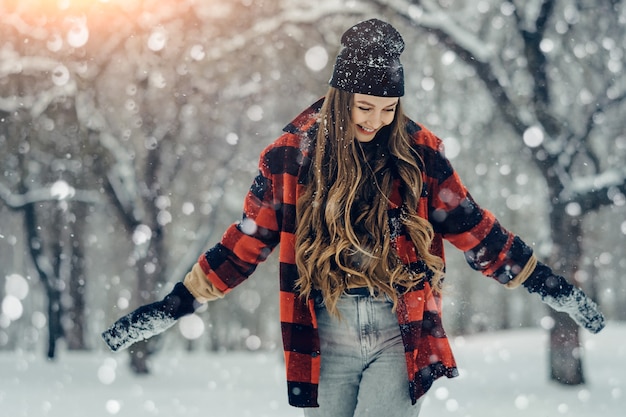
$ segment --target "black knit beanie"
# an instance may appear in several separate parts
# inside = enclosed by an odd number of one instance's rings
[[[332,76],[329,82],[331,86],[348,92],[365,94],[374,96],[399,97],[404,96],[404,77],[403,68],[399,58],[404,49],[404,42],[399,32],[389,24],[377,19],[371,19],[357,24],[346,31],[342,36],[341,43],[343,47],[337,57]]]

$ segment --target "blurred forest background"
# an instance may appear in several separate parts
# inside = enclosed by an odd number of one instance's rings
[[[53,359],[59,350],[104,350],[98,334],[128,310],[162,297],[185,274],[203,251],[217,242],[227,225],[240,218],[242,200],[257,170],[257,156],[295,115],[325,93],[342,32],[356,22],[376,16],[395,25],[405,38],[406,109],[409,117],[426,125],[445,141],[448,156],[477,201],[535,248],[540,258],[590,293],[611,320],[626,320],[626,237],[626,78],[624,71],[626,44],[626,8],[621,0],[424,0],[226,0],[0,0],[0,350],[39,350]],[[250,280],[227,297],[182,320],[177,329],[133,352],[132,365],[137,372],[147,372],[146,355],[158,349],[258,350],[279,348],[277,259],[273,255]],[[447,288],[444,311],[450,336],[526,326],[542,326],[551,332],[551,360],[570,364],[558,379],[581,378],[580,371],[570,360],[579,360],[577,331],[568,319],[547,310],[524,290],[509,291],[468,268],[461,253],[449,246]]]

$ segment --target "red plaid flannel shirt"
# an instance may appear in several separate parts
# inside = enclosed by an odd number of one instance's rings
[[[251,275],[259,263],[265,260],[279,242],[280,284],[280,316],[285,357],[289,403],[298,407],[316,407],[321,355],[313,300],[304,301],[293,288],[298,276],[295,259],[296,201],[303,192],[318,124],[317,119],[323,98],[294,119],[284,130],[283,134],[263,151],[259,163],[259,173],[245,198],[243,220],[230,226],[219,243],[200,257],[199,261],[208,279],[216,288],[227,293]],[[531,257],[532,251],[520,239],[501,227],[493,215],[476,204],[443,154],[441,140],[423,127],[409,120],[406,128],[414,140],[414,147],[422,157],[424,186],[417,213],[432,222],[435,232],[432,251],[444,259],[443,238],[464,251],[469,265],[504,284],[512,280]],[[400,297],[397,315],[405,350],[410,395],[414,403],[428,390],[437,378],[458,376],[458,372],[448,339],[442,325],[442,304],[440,296],[432,293],[429,280]],[[399,191],[399,184],[397,180],[390,199],[389,224],[393,245],[403,262],[412,270],[423,271],[423,265],[400,221],[402,203]]]

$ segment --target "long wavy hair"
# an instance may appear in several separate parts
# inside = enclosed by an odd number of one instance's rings
[[[429,252],[434,233],[431,224],[416,213],[423,184],[420,166],[421,159],[412,146],[412,141],[406,130],[406,118],[398,101],[385,151],[369,163],[361,144],[356,139],[350,111],[354,101],[354,94],[330,87],[320,112],[319,127],[313,153],[308,183],[297,203],[296,260],[299,278],[296,284],[301,296],[309,297],[314,289],[321,291],[326,307],[331,314],[338,316],[337,302],[351,278],[389,296],[397,307],[399,289],[407,291],[426,279],[424,273],[409,271],[399,258],[392,246],[388,223],[389,197],[395,176],[400,179],[403,208],[402,222],[421,258],[432,272],[431,285],[434,291],[440,292],[444,268],[443,259]]]

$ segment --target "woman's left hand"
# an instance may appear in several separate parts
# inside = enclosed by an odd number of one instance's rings
[[[569,293],[559,295],[555,297],[548,295],[542,296],[542,301],[557,311],[566,313],[578,324],[593,333],[599,333],[605,326],[605,318],[595,302],[584,293],[580,288],[573,287]]]
[[[542,263],[538,262],[534,272],[531,275],[522,285],[530,292],[539,294],[542,301],[557,311],[567,313],[577,324],[593,333],[597,333],[605,327],[605,318],[596,303],[590,298],[579,288],[574,286],[561,276],[554,274],[550,268]]]

